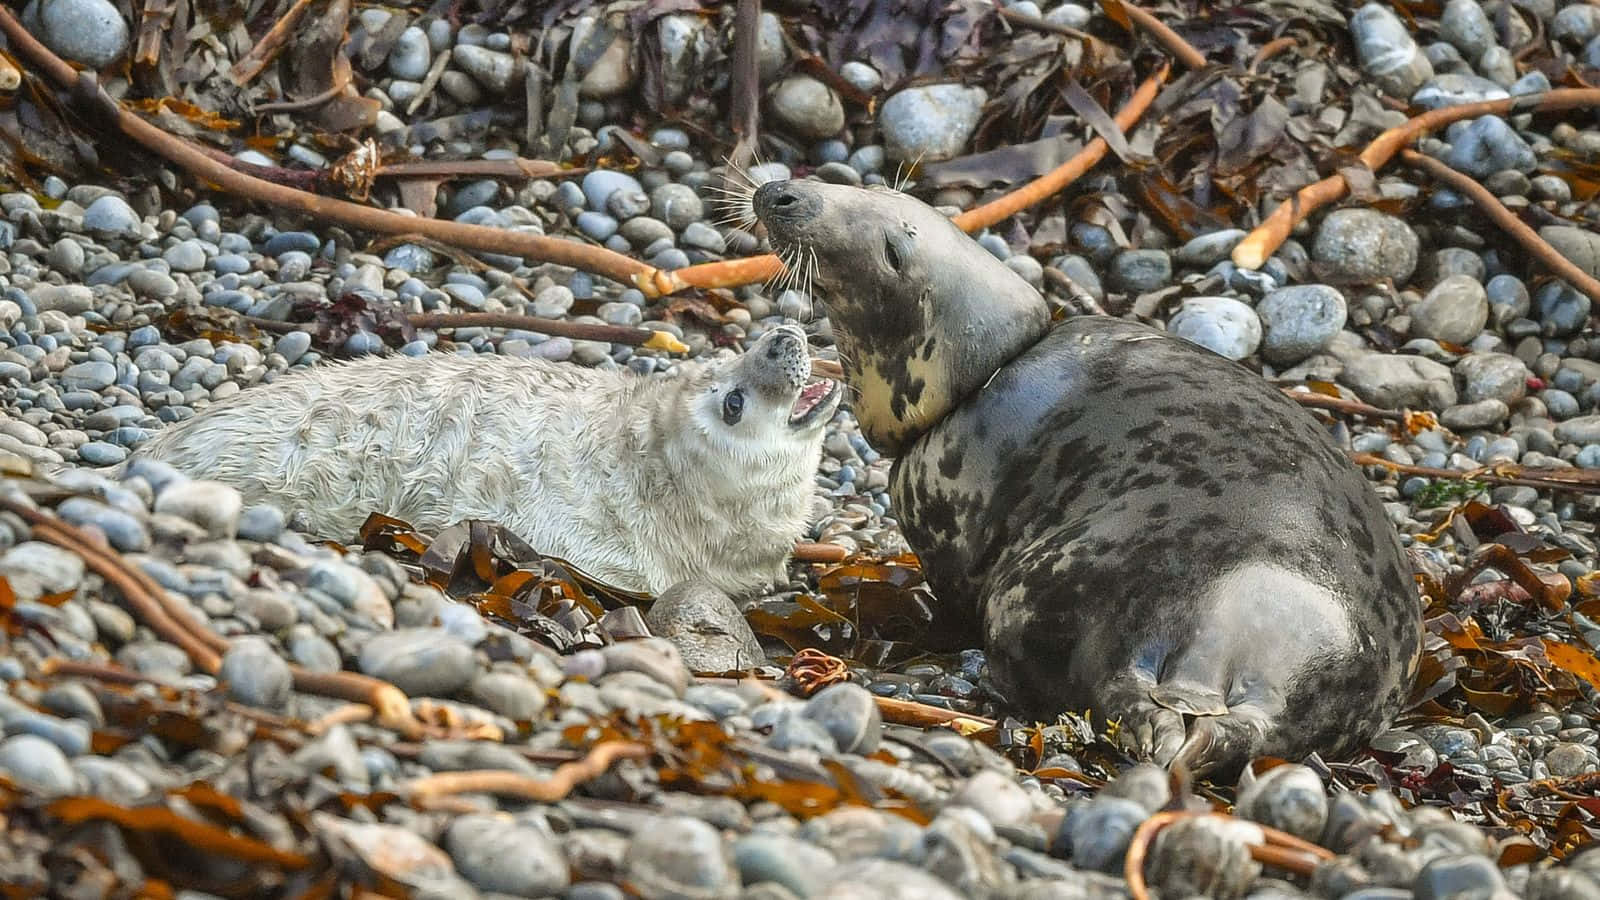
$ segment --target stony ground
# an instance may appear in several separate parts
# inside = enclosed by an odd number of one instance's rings
[[[1548,638],[1594,659],[1595,495],[1367,470],[1422,568],[1446,581],[1480,545],[1506,533],[1556,596],[1543,610],[1506,572],[1487,570],[1430,609],[1433,656],[1502,666],[1505,685],[1427,669],[1419,709],[1358,762],[1279,766],[1219,794],[1119,760],[1072,719],[1023,740],[882,725],[872,694],[993,716],[980,653],[891,659],[805,700],[754,685],[691,676],[748,667],[755,635],[706,644],[679,626],[706,614],[741,620],[729,599],[691,587],[660,600],[647,617],[595,616],[570,602],[531,630],[467,603],[456,580],[429,585],[415,553],[331,549],[296,531],[280,512],[150,464],[104,477],[153,431],[323,359],[374,353],[502,353],[662,374],[681,356],[507,329],[425,330],[401,345],[360,330],[329,346],[314,327],[230,331],[222,309],[285,323],[304,302],[359,291],[409,310],[505,312],[670,330],[699,355],[733,352],[778,323],[797,322],[832,356],[826,311],[802,291],[743,287],[717,323],[669,314],[665,303],[581,271],[369,238],[200,194],[176,204],[170,182],[125,171],[115,178],[43,178],[0,195],[0,469],[0,572],[11,583],[0,660],[0,807],[8,833],[0,858],[5,883],[62,896],[130,895],[151,880],[219,896],[297,894],[333,876],[392,895],[616,897],[1121,897],[1123,861],[1133,830],[1157,811],[1237,799],[1236,820],[1184,819],[1153,842],[1147,874],[1162,896],[1600,897],[1600,856],[1552,862],[1590,837],[1600,718],[1581,664],[1553,665],[1526,643]],[[1217,227],[1182,241],[1120,198],[1107,214],[981,233],[981,243],[1069,309],[1143,317],[1286,383],[1325,381],[1376,407],[1434,411],[1438,426],[1410,430],[1367,417],[1328,417],[1339,442],[1398,464],[1467,472],[1505,462],[1539,472],[1600,468],[1600,345],[1588,296],[1542,272],[1458,195],[1402,170],[1379,175],[1365,199],[1313,218],[1260,270],[1240,270],[1227,258],[1244,231]],[[618,123],[638,125],[657,163],[545,181],[455,180],[440,192],[439,217],[586,239],[667,269],[759,251],[759,236],[727,225],[715,201],[724,149],[693,129],[628,113],[641,77],[613,47],[584,75],[563,155],[622,153]],[[1410,27],[1376,4],[1337,24],[1348,60],[1276,59],[1263,68],[1326,143],[1357,144],[1405,118],[1384,96],[1424,108],[1548,89],[1547,70],[1519,59],[1600,68],[1600,8],[1583,3],[1454,1]],[[839,67],[837,84],[795,73],[777,16],[767,15],[759,46],[775,143],[749,175],[883,184],[900,160],[949,158],[967,150],[988,95],[980,87],[905,88],[848,127],[839,91],[883,88],[870,53]],[[452,116],[515,104],[513,30],[367,7],[352,18],[350,53],[380,111],[371,132],[427,158],[534,156],[516,127],[468,128]],[[1575,172],[1600,153],[1600,129],[1587,111],[1564,118],[1479,117],[1423,141],[1421,149],[1479,180],[1588,272],[1600,270],[1596,209]],[[846,409],[830,424],[816,490],[814,538],[868,558],[905,551],[886,489],[889,463],[865,444]],[[175,610],[230,640],[213,675],[107,582],[106,553],[64,549],[25,519],[46,506],[152,580]],[[58,53],[101,66],[124,53],[130,33],[107,0],[58,0],[31,11],[33,30]],[[660,90],[687,99],[731,18],[652,19]],[[363,672],[411,696],[411,715],[373,719],[292,670]],[[1248,818],[1339,853],[1308,876],[1254,862],[1246,848],[1263,838]],[[600,741],[649,751],[548,796],[529,788]],[[1127,43],[1099,9],[1020,1],[1011,12]],[[745,604],[758,623],[791,614],[821,569],[796,565],[793,583]],[[321,166],[327,157],[309,137],[276,154],[238,153],[255,164]],[[435,774],[487,770],[515,773],[521,787],[440,787]],[[980,192],[946,181],[912,190],[941,205],[971,206]],[[195,52],[223,56],[240,42],[221,31]],[[1320,81],[1363,82],[1332,104]],[[770,660],[792,652],[761,628]]]

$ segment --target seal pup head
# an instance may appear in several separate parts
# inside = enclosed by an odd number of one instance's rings
[[[776,251],[791,267],[801,267],[824,296],[847,377],[859,395],[853,406],[866,438],[881,451],[894,456],[989,380],[995,371],[1035,343],[1049,327],[1049,309],[1038,291],[938,212],[913,197],[885,187],[859,188],[809,180],[768,182],[754,191],[751,205]]]
[[[739,356],[703,371],[685,397],[694,432],[732,461],[750,464],[790,465],[794,452],[820,446],[823,429],[837,408],[843,392],[840,383],[828,379],[810,380],[810,358],[804,331],[795,325],[783,325],[766,333]],[[809,480],[814,472],[806,470],[803,476]]]

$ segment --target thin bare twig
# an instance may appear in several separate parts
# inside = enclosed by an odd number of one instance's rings
[[[400,786],[399,792],[423,800],[462,793],[486,793],[544,803],[552,803],[564,799],[579,785],[604,773],[619,760],[647,758],[651,751],[643,744],[621,741],[606,741],[595,745],[583,759],[561,765],[548,779],[538,779],[507,770],[475,770],[439,773],[415,779]]]
[[[1526,486],[1544,490],[1566,490],[1584,493],[1600,493],[1600,470],[1571,468],[1537,469],[1506,463],[1463,471],[1399,463],[1374,454],[1353,452],[1348,454],[1358,465],[1375,465],[1403,474],[1437,479],[1480,481],[1491,485]]]
[[[796,543],[793,556],[796,561],[807,563],[833,563],[842,561],[849,555],[843,547],[831,544],[801,541]]]
[[[230,77],[236,85],[243,86],[260,74],[281,51],[284,43],[302,18],[316,0],[297,0],[249,52],[232,66]]]
[[[1547,112],[1600,106],[1600,88],[1553,89],[1547,92],[1446,107],[1422,114],[1380,134],[1358,156],[1360,163],[1375,172],[1423,134],[1461,120],[1489,115],[1509,115]],[[1282,203],[1235,247],[1231,259],[1240,268],[1259,269],[1288,237],[1295,225],[1322,207],[1343,197],[1349,188],[1342,174],[1337,173],[1301,189]]]
[[[1161,46],[1183,66],[1192,70],[1203,68],[1206,64],[1205,56],[1168,26],[1146,10],[1127,0],[1122,0],[1106,6],[1114,18],[1116,14],[1111,5],[1119,7],[1135,25],[1155,39]]]
[[[1399,154],[1405,163],[1419,169],[1470,199],[1494,224],[1507,233],[1554,275],[1565,281],[1600,305],[1600,281],[1580,268],[1549,244],[1534,230],[1509,210],[1492,193],[1470,177],[1433,158],[1407,148]]]

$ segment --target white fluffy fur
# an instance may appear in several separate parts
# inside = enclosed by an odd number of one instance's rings
[[[788,423],[806,363],[803,332],[790,328],[798,343],[773,351],[770,334],[740,358],[693,366],[677,377],[643,377],[534,360],[438,354],[328,364],[249,390],[155,436],[138,453],[168,462],[189,475],[231,484],[251,502],[271,502],[302,517],[319,536],[352,539],[370,512],[383,512],[430,532],[467,517],[498,521],[545,553],[563,558],[618,588],[658,593],[679,580],[695,576],[736,594],[782,578],[785,561],[805,528],[828,408],[803,428]],[[748,397],[744,417],[731,427],[721,417],[723,397],[739,385]]]

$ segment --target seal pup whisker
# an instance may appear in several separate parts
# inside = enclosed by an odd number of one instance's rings
[[[1023,716],[1042,720],[1091,707],[1101,719],[1120,721],[1141,756],[1225,777],[1255,757],[1345,756],[1383,728],[1401,707],[1421,663],[1421,608],[1400,543],[1375,493],[1314,418],[1255,373],[1196,345],[1140,323],[1089,315],[1052,323],[1050,305],[1026,281],[936,210],[902,192],[805,180],[765,184],[751,200],[771,244],[789,260],[803,252],[809,283],[828,313],[862,435],[879,451],[895,458],[889,488],[900,523],[945,617],[981,636],[997,691]]]

